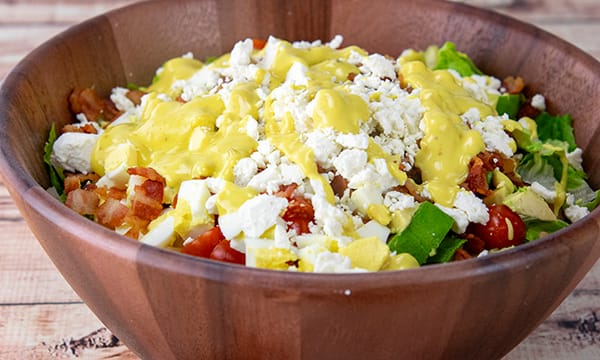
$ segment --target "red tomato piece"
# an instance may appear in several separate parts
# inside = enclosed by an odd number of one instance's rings
[[[290,228],[294,229],[298,235],[310,232],[309,231],[309,223],[314,220],[314,209],[310,200],[302,197],[295,197],[290,200],[287,208],[282,216],[283,219],[290,224]]]
[[[183,253],[200,257],[209,258],[214,249],[219,243],[225,239],[219,227],[216,226],[211,229],[198,236],[184,246],[182,250]]]
[[[499,205],[495,204],[488,207],[489,219],[485,225],[474,223],[470,224],[466,233],[470,233],[478,237],[485,242],[485,248],[490,249],[503,248],[521,244],[525,241],[526,228],[524,223],[518,214],[505,205]]]
[[[210,258],[215,260],[245,265],[245,254],[231,248],[229,240],[222,240],[215,246],[210,255]]]

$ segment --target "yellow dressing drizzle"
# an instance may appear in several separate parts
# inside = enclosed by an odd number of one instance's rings
[[[314,99],[314,104],[313,120],[316,128],[331,128],[344,133],[358,133],[360,130],[360,122],[368,120],[369,116],[369,110],[367,104],[359,96],[349,93],[342,89],[320,89],[317,93]]]
[[[481,136],[477,131],[469,129],[460,119],[460,115],[472,108],[478,108],[482,118],[491,115],[495,115],[495,110],[488,105],[473,99],[457,82],[450,72],[443,70],[432,71],[427,68],[425,64],[419,61],[412,61],[402,65],[401,72],[404,79],[412,87],[420,90],[418,95],[425,110],[421,127],[425,133],[420,143],[421,149],[416,155],[415,164],[421,171],[423,181],[427,183],[429,192],[434,201],[445,206],[452,206],[459,185],[467,178],[469,161],[480,152],[485,150],[485,145]]]
[[[195,59],[191,58],[178,57],[170,60],[164,63],[159,74],[156,75],[153,84],[152,84],[144,90],[151,92],[155,92],[164,93],[174,97],[178,95],[172,91],[171,87],[174,82],[178,80],[184,80],[189,78],[196,72],[202,68],[203,63]]]

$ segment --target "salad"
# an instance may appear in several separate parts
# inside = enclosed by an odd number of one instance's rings
[[[290,42],[270,36],[267,40],[248,39],[237,42],[229,54],[201,61],[188,54],[164,62],[148,86],[115,87],[108,98],[101,98],[93,88],[75,89],[69,99],[74,121],[59,130],[52,127],[43,157],[49,170],[53,193],[75,211],[104,226],[141,242],[191,255],[267,269],[308,272],[360,272],[404,269],[482,256],[540,238],[586,216],[598,204],[599,194],[588,186],[582,164],[582,151],[575,143],[570,115],[548,114],[543,94],[530,94],[522,77],[500,79],[484,74],[451,42],[421,50],[405,49],[397,58],[369,52],[356,46],[341,47],[342,37],[338,35],[329,42]]]

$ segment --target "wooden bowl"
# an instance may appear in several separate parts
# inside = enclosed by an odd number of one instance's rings
[[[60,126],[69,121],[67,98],[72,88],[93,86],[105,96],[114,85],[150,83],[154,70],[166,59],[191,51],[199,58],[228,51],[237,40],[249,37],[264,38],[271,34],[290,40],[331,39],[334,34],[343,34],[346,44],[356,44],[371,51],[395,55],[406,47],[421,48],[453,39],[485,71],[501,78],[508,75],[522,75],[534,91],[544,92],[552,112],[573,114],[577,142],[584,150],[584,163],[594,187],[600,186],[600,117],[600,64],[573,46],[534,27],[497,14],[454,3],[419,0],[237,1],[147,1],[86,21],[47,42],[24,59],[5,80],[0,93],[0,167],[4,181],[29,226],[64,277],[95,314],[135,353],[146,359],[214,359],[237,358],[281,359],[498,358],[509,352],[560,304],[600,256],[599,210],[568,228],[535,242],[483,258],[398,272],[335,275],[275,272],[219,263],[150,247],[118,235],[74,213],[44,191],[49,184],[42,160],[42,149],[52,122]]]

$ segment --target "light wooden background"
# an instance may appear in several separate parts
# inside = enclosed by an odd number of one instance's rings
[[[126,347],[110,334],[70,288],[48,259],[17,211],[4,186],[0,183],[0,359],[60,359],[77,357],[88,359],[138,359]],[[600,264],[599,262],[561,306],[533,333],[506,357],[506,359],[600,359]],[[122,0],[0,0],[0,80],[4,77],[17,62],[34,47],[73,24],[108,10],[134,2]],[[600,0],[470,0],[487,6],[491,3],[512,3],[493,9],[535,24],[573,43],[594,56],[600,58]]]

